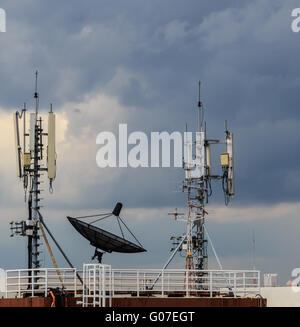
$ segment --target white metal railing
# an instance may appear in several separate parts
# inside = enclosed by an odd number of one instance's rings
[[[105,307],[107,306],[111,307],[112,301],[112,294],[111,290],[112,280],[112,271],[110,265],[98,264],[83,264],[83,299],[82,303],[83,307],[90,307],[88,306],[97,307]]]
[[[260,272],[251,270],[206,270],[200,272],[196,270],[176,270],[170,269],[162,271],[157,269],[112,269],[112,296],[123,295],[133,293],[137,296],[144,296],[151,293],[160,296],[167,296],[176,293],[189,297],[202,295],[211,297],[217,295],[221,295],[244,296],[253,297],[260,293]]]
[[[29,269],[7,270],[5,272],[5,298],[17,296],[19,298],[24,297],[24,294],[31,296],[41,295],[42,293],[46,298],[48,295],[48,290],[51,288],[62,288],[66,291],[73,292],[76,297],[78,286],[78,282],[76,274],[76,269],[70,268],[59,268],[60,276],[57,274],[57,270],[54,268],[40,268],[36,269]]]
[[[111,266],[99,264],[87,264],[83,266],[83,271],[70,268],[59,268],[62,284],[55,268],[49,268],[9,270],[5,270],[5,297],[23,297],[25,294],[31,296],[48,296],[48,289],[58,287],[73,293],[75,297],[82,295],[82,306],[111,306],[112,301],[112,297],[127,296],[133,295],[138,297],[150,295],[163,297],[175,294],[187,297],[202,296],[206,296],[211,297],[219,295],[226,295],[248,297],[253,297],[260,293],[260,272],[255,270],[210,270],[200,271],[196,270],[166,269],[162,271],[161,269],[111,269]],[[79,274],[83,280],[83,288],[76,275]]]

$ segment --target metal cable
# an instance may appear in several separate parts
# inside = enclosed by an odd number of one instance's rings
[[[143,246],[142,245],[137,239],[134,235],[126,225],[123,220],[122,220],[120,216],[117,218],[119,218],[122,223],[123,223],[126,228],[134,238],[139,244],[142,248]]]
[[[111,215],[111,213],[103,213],[105,214],[100,214],[86,216],[76,217],[73,218],[79,219],[88,218],[100,216]]]
[[[104,219],[108,218],[112,216],[112,214],[108,214],[107,216],[103,217],[91,222],[91,223],[88,224],[92,224]]]

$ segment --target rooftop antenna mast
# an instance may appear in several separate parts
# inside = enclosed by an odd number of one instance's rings
[[[67,256],[56,240],[47,226],[43,217],[40,211],[40,194],[41,192],[40,185],[43,181],[41,179],[41,174],[47,171],[49,182],[49,192],[53,193],[53,182],[56,176],[56,158],[55,135],[55,114],[53,113],[52,104],[50,104],[50,110],[48,114],[48,132],[44,133],[43,121],[39,114],[38,72],[36,70],[35,77],[35,91],[34,95],[35,103],[35,109],[34,113],[30,113],[30,121],[29,132],[27,132],[26,125],[26,113],[27,109],[25,103],[20,115],[18,111],[13,114],[16,151],[17,175],[20,179],[23,179],[23,185],[25,193],[25,201],[28,205],[28,219],[10,223],[11,237],[16,234],[28,237],[28,276],[30,283],[33,279],[35,283],[39,277],[35,277],[38,271],[34,271],[34,276],[32,276],[31,269],[40,267],[39,250],[40,243],[39,242],[40,237],[39,232],[41,229],[52,260],[57,272],[59,278],[61,281],[61,276],[49,244],[45,236],[44,227],[60,252],[71,268],[74,268]],[[23,118],[23,144],[21,144],[19,122]],[[44,151],[44,139],[47,138],[47,151]],[[83,282],[79,274],[77,272],[77,277],[82,284]],[[46,159],[43,153],[46,152]]]
[[[33,113],[30,113],[29,126],[29,132],[26,128],[26,113],[27,109],[25,103],[20,115],[18,111],[13,114],[15,135],[17,170],[17,176],[23,180],[23,185],[25,193],[25,199],[28,205],[28,219],[25,221],[15,222],[11,222],[11,236],[17,234],[28,237],[28,269],[36,268],[40,268],[39,249],[40,244],[39,225],[40,218],[39,213],[41,200],[40,195],[42,191],[40,188],[41,182],[41,176],[43,172],[48,172],[48,176],[51,190],[53,181],[55,179],[56,165],[55,140],[55,116],[52,111],[52,105],[48,118],[48,133],[44,133],[43,121],[39,114],[38,72],[36,70],[35,77],[35,90],[34,94],[35,104],[35,109]],[[21,144],[19,123],[19,119],[23,119],[23,144]],[[46,137],[48,142],[47,151],[47,155],[46,166],[44,160],[44,139]]]
[[[184,154],[183,167],[185,170],[185,179],[183,183],[183,191],[187,191],[187,199],[188,209],[187,213],[183,219],[178,219],[178,214],[177,209],[174,214],[175,220],[182,220],[186,221],[186,235],[172,238],[173,242],[173,251],[183,253],[185,257],[185,269],[191,271],[187,278],[190,288],[194,288],[193,282],[197,282],[198,287],[201,288],[201,284],[204,280],[205,272],[208,266],[207,241],[205,222],[207,213],[205,209],[205,205],[212,194],[211,180],[221,180],[225,198],[225,204],[227,205],[230,199],[234,194],[233,134],[227,130],[227,123],[225,123],[225,140],[210,140],[206,138],[206,125],[204,122],[204,112],[201,100],[201,83],[199,80],[198,117],[198,130],[196,133],[196,140],[193,142],[192,132],[188,132],[186,127],[184,146]],[[226,152],[221,154],[221,160],[222,174],[214,175],[212,174],[210,146],[216,144],[226,144]],[[197,271],[195,279],[193,271]],[[173,252],[172,258],[175,256]],[[170,259],[167,263],[169,265]]]
[[[32,239],[33,240],[32,249],[32,253],[28,256],[32,255],[32,261],[34,268],[40,267],[39,252],[39,236],[38,234],[39,230],[39,226],[37,223],[38,217],[39,203],[40,199],[39,198],[40,192],[39,188],[40,182],[40,169],[39,162],[42,158],[43,149],[42,140],[42,119],[38,120],[39,99],[38,88],[38,71],[36,71],[35,78],[35,91],[34,95],[35,103],[35,115],[32,119],[32,127],[34,130],[34,143],[31,147],[33,151],[33,161],[32,182],[33,182],[29,197],[32,198],[32,204],[31,208],[34,231]]]
[[[205,182],[205,154],[204,150],[205,134],[203,130],[203,111],[201,99],[201,83],[199,80],[198,116],[198,130],[196,133],[196,142],[193,143],[191,133],[186,132],[185,143],[185,159],[184,164],[186,172],[186,177],[183,186],[183,191],[187,192],[188,213],[186,219],[187,223],[186,240],[184,247],[186,251],[186,258],[185,269],[190,270],[196,269],[201,271],[207,269],[207,241],[204,234],[204,229],[205,215],[204,204],[206,187]],[[195,164],[192,164],[193,148],[195,144],[195,151],[194,151],[196,158]]]

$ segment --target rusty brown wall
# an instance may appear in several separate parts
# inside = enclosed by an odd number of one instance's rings
[[[260,307],[260,298],[113,298],[112,305],[114,307]],[[262,306],[266,306],[266,299],[263,299]]]
[[[24,298],[0,299],[0,307],[50,307],[52,302],[53,301],[49,298],[34,297],[30,297],[28,298]]]
[[[131,297],[133,298],[112,298],[112,307],[260,307],[260,298],[137,298]],[[9,299],[0,299],[0,307],[50,307],[53,299],[38,297],[29,297],[31,298]],[[69,300],[69,306],[75,307],[78,299],[73,298]],[[266,299],[262,299],[262,307],[267,305]]]
[[[34,297],[29,297],[27,298],[22,298],[4,299],[0,299],[0,307],[51,307],[52,302],[52,298]],[[76,301],[79,299],[76,299],[72,298],[68,300],[69,302],[69,306],[74,307],[76,306]]]

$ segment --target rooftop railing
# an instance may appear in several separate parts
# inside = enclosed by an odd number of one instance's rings
[[[93,299],[101,294],[104,298],[108,293],[110,297],[135,296],[139,297],[146,296],[168,297],[172,296],[193,297],[203,296],[208,297],[221,296],[244,297],[254,297],[260,293],[260,272],[255,270],[200,270],[168,269],[164,270],[158,269],[111,269],[109,265],[93,264],[83,265],[83,270],[78,270],[70,268],[59,268],[58,270],[51,268],[5,270],[5,297],[48,296],[48,292],[50,288],[59,288],[71,293],[76,297],[87,295]],[[83,279],[84,285],[83,287],[76,275],[78,273]]]

